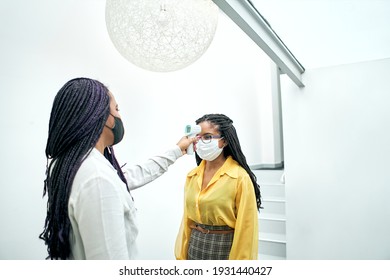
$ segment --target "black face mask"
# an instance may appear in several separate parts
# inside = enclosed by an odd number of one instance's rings
[[[118,143],[123,139],[124,133],[124,127],[122,121],[119,117],[114,116],[115,115],[109,114],[112,115],[114,118],[115,122],[114,123],[114,127],[112,128],[109,127],[112,130],[114,137],[114,141],[112,145],[114,145]],[[108,127],[107,125],[106,126]]]

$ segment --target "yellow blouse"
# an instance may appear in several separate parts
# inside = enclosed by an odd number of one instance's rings
[[[234,160],[229,156],[224,164],[215,174],[205,189],[201,190],[202,183],[205,166],[205,162],[203,160],[199,166],[188,173],[185,186],[185,190],[184,215],[176,241],[175,250],[176,259],[182,260],[187,259],[188,246],[191,230],[190,225],[195,223],[219,226],[226,225],[235,229],[233,241],[229,259],[234,260],[248,260],[257,259],[258,249],[258,213],[255,194],[252,182],[247,172]]]

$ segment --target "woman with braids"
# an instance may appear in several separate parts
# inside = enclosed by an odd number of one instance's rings
[[[47,175],[44,185],[44,194],[48,194],[47,213],[44,229],[39,237],[45,241],[50,259],[133,259],[136,253],[135,240],[138,232],[135,222],[135,207],[130,191],[152,181],[161,175],[182,155],[193,140],[183,137],[174,147],[162,154],[151,158],[143,164],[122,169],[115,157],[113,146],[123,139],[124,130],[118,107],[114,97],[104,85],[98,81],[86,78],[78,78],[69,81],[61,88],[55,97],[50,118],[46,154],[48,160]]]
[[[250,169],[242,152],[236,131],[232,120],[223,114],[208,114],[195,121],[201,128],[201,132],[197,135],[198,141],[195,145],[196,157],[198,167],[188,173],[185,186],[184,215],[176,242],[175,253],[177,259],[200,260],[224,259],[239,260],[245,260],[257,259],[258,249],[258,211],[261,207],[260,188],[256,181],[256,177]]]

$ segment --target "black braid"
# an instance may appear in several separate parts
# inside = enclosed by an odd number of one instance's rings
[[[114,167],[117,171],[118,175],[121,179],[126,185],[128,191],[130,192],[127,181],[119,163],[118,162],[115,156],[114,150],[112,146],[108,147],[104,150],[104,155]]]
[[[260,187],[257,183],[257,179],[255,175],[252,171],[247,163],[246,158],[242,151],[236,130],[231,119],[226,116],[222,114],[207,114],[197,120],[196,119],[196,124],[207,121],[216,126],[221,135],[226,141],[228,145],[224,148],[223,152],[225,157],[232,156],[233,159],[238,162],[240,166],[244,168],[250,177],[253,184],[256,197],[256,201],[258,210],[264,208],[260,205],[262,204],[261,200]],[[199,156],[195,153],[197,164],[199,165],[202,160]]]
[[[68,215],[68,203],[74,178],[82,162],[95,146],[102,132],[110,112],[110,99],[107,87],[98,81],[86,78],[78,78],[69,81],[60,89],[54,100],[49,123],[49,130],[47,144],[45,153],[48,161],[46,172],[43,195],[48,195],[47,208],[47,214],[43,231],[38,237],[46,242],[49,259],[67,259],[70,254],[69,234],[71,225]],[[122,174],[121,178],[127,184],[122,172],[117,164],[113,166]],[[109,162],[116,161],[113,152]]]

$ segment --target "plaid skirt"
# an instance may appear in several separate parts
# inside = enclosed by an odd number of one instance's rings
[[[199,231],[195,229],[192,229],[190,238],[189,243],[187,260],[228,260],[233,240],[234,232],[225,234],[211,233],[206,234]],[[202,228],[212,230],[231,230],[232,228],[225,226],[220,226],[200,225]]]

